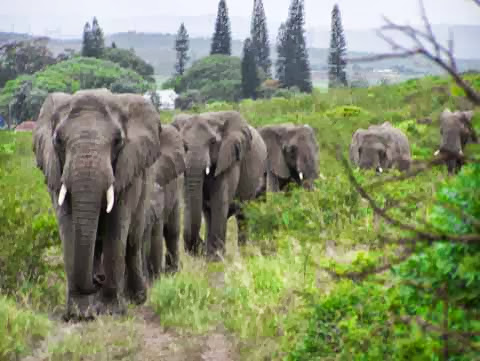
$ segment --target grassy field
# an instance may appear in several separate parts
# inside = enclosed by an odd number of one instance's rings
[[[0,133],[0,266],[0,344],[0,359],[15,360],[17,356],[33,355],[33,360],[152,360],[156,359],[175,360],[437,360],[438,339],[405,327],[393,329],[387,321],[388,312],[412,311],[414,300],[404,301],[405,295],[393,286],[397,277],[388,272],[379,276],[385,283],[368,282],[364,284],[334,278],[328,271],[342,272],[369,269],[395,256],[398,248],[381,243],[379,235],[401,236],[401,231],[374,216],[373,211],[352,186],[337,152],[337,144],[346,155],[352,134],[358,128],[389,121],[406,132],[410,140],[414,160],[429,160],[439,143],[438,115],[447,106],[453,109],[465,106],[466,102],[456,87],[445,78],[424,78],[390,86],[328,92],[317,91],[290,99],[276,98],[270,100],[244,101],[239,104],[215,103],[207,105],[207,111],[237,109],[254,125],[289,122],[317,127],[320,147],[320,170],[326,180],[318,180],[316,190],[310,193],[297,189],[270,197],[267,203],[252,203],[248,208],[251,241],[245,247],[237,248],[235,221],[229,220],[226,259],[220,263],[208,264],[203,260],[181,255],[181,271],[174,276],[162,277],[150,290],[147,306],[130,308],[126,318],[102,317],[91,323],[76,325],[65,324],[58,320],[64,301],[64,276],[58,231],[42,175],[35,167],[29,134]],[[383,205],[390,196],[405,203],[405,209],[392,214],[418,223],[434,214],[433,206],[438,192],[451,182],[442,166],[422,173],[413,180],[376,187],[374,199]],[[367,184],[373,178],[373,172],[353,170],[361,184]],[[419,125],[415,120],[429,116],[435,121],[430,125]],[[480,90],[480,77],[472,76],[468,79]],[[169,122],[174,114],[162,113],[162,121]],[[475,126],[480,127],[480,117],[476,114]],[[389,178],[393,171],[375,179]],[[465,178],[473,171],[466,167]],[[480,279],[479,271],[472,284]]]

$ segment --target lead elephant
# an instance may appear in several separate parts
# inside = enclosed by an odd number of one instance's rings
[[[147,211],[147,217],[144,235],[144,266],[145,274],[152,280],[157,277],[163,271],[170,272],[174,272],[178,270],[179,263],[178,249],[180,229],[180,176],[185,170],[183,142],[179,133],[172,125],[167,125],[162,127],[161,140],[165,140],[164,145],[164,149],[170,153],[173,161],[170,166],[175,169],[175,174],[180,175],[173,180],[165,179],[163,172],[157,172],[149,209]],[[164,253],[164,238],[165,239],[167,254]],[[165,267],[162,266],[165,260]]]
[[[350,159],[353,164],[365,169],[376,169],[376,171],[381,173],[385,169],[394,167],[400,170],[409,170],[411,162],[411,155],[409,141],[405,134],[400,130],[394,127],[387,121],[380,125],[372,125],[366,129],[359,129],[353,134],[350,149]]]
[[[318,156],[319,148],[314,129],[308,125],[279,124],[267,126],[258,129],[259,132],[266,144],[268,153],[267,190],[273,192],[277,192],[285,188],[288,183],[294,182],[302,186],[307,189],[312,189],[314,181],[319,176],[318,163]]]
[[[172,124],[181,131],[186,153],[185,162],[184,186],[185,190],[184,200],[185,204],[184,217],[184,240],[186,251],[191,254],[198,254],[201,243],[200,232],[202,210],[206,223],[206,251],[208,260],[218,260],[225,252],[226,229],[228,217],[236,215],[239,232],[238,237],[240,244],[245,243],[247,238],[246,221],[242,208],[242,202],[255,198],[265,172],[267,155],[266,146],[259,133],[236,111],[224,111],[191,116],[187,121],[183,120],[179,123],[176,118]]]
[[[461,168],[465,162],[464,155],[464,149],[468,143],[478,143],[478,139],[472,124],[472,120],[474,115],[474,111],[459,111],[451,112],[451,110],[447,108],[440,114],[440,127],[441,139],[442,137],[440,148],[434,154],[444,156],[449,174],[457,173]]]
[[[142,267],[141,246],[145,220],[145,211],[149,200],[155,174],[152,165],[156,162],[166,178],[171,177],[173,173],[168,153],[162,153],[163,145],[160,141],[161,127],[158,114],[152,105],[139,95],[130,94],[114,95],[106,89],[80,91],[73,95],[56,93],[49,94],[42,106],[34,133],[34,149],[38,167],[42,170],[56,213],[62,242],[67,283],[67,305],[64,318],[92,318],[98,313],[123,313],[127,310],[124,298],[124,288],[130,299],[139,304],[145,302],[146,290]],[[104,273],[100,293],[94,281],[102,253]]]

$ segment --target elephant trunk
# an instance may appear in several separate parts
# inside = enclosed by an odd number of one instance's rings
[[[73,274],[74,290],[82,294],[89,294],[95,292],[93,271],[94,255],[100,212],[110,212],[114,202],[113,190],[111,176],[100,171],[100,165],[103,161],[99,159],[85,158],[84,159],[74,160],[68,183],[71,189],[67,189],[71,194],[73,245]]]
[[[203,199],[203,190],[204,176],[207,165],[199,159],[187,159],[187,164],[184,183],[185,193],[185,200],[184,229],[184,236],[185,246],[187,251],[195,253],[200,241],[200,230],[202,217]]]

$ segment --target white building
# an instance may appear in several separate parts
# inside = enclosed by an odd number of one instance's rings
[[[172,89],[166,89],[164,90],[156,90],[156,94],[157,94],[160,100],[160,109],[165,110],[174,110],[175,108],[175,100],[178,96],[178,94]],[[150,100],[151,94],[150,92],[144,94],[144,98]]]

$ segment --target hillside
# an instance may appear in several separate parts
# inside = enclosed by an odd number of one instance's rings
[[[175,53],[173,47],[175,35],[170,34],[129,32],[124,32],[106,36],[106,44],[110,45],[113,40],[120,48],[134,48],[137,54],[154,66],[156,74],[164,77],[170,75],[174,67]],[[359,65],[360,69],[378,70],[388,68],[396,67],[401,70],[404,76],[409,77],[421,75],[438,73],[439,69],[422,59],[394,59]],[[210,38],[191,37],[190,42],[190,50],[191,62],[209,54],[210,48]],[[312,70],[321,72],[325,69],[328,50],[323,48],[310,48],[309,51]],[[56,55],[68,48],[78,50],[82,47],[80,39],[50,39],[49,47]],[[472,69],[480,70],[480,55],[478,59],[458,59],[458,66],[461,71]],[[9,39],[26,38],[25,34],[0,33],[0,43]],[[242,43],[238,40],[234,40],[232,44],[232,53],[237,56],[241,55]],[[348,57],[366,56],[368,52],[349,52]],[[275,61],[276,55],[275,48],[272,44],[272,60]],[[357,39],[360,44],[362,39]],[[348,71],[352,72],[351,66]]]
[[[238,104],[212,103],[200,111],[236,109],[254,126],[287,122],[310,125],[318,130],[319,168],[325,178],[317,180],[312,192],[294,187],[291,191],[270,195],[266,201],[251,202],[247,208],[250,236],[246,246],[238,247],[235,220],[231,219],[228,225],[226,257],[223,262],[207,264],[204,259],[185,255],[181,242],[181,271],[161,278],[150,288],[145,306],[130,306],[126,316],[104,316],[95,321],[73,324],[62,322],[60,317],[65,301],[65,277],[57,224],[42,173],[35,167],[31,134],[0,132],[0,263],[2,270],[0,277],[0,320],[7,320],[6,327],[0,327],[0,359],[37,361],[52,360],[207,360],[211,361],[310,360],[410,360],[415,361],[441,359],[442,339],[436,330],[444,326],[444,308],[449,319],[447,333],[462,332],[463,339],[480,333],[477,320],[480,281],[477,244],[443,242],[452,234],[478,237],[480,176],[478,163],[465,166],[457,177],[449,177],[444,166],[425,169],[414,178],[389,182],[399,172],[393,171],[375,176],[373,171],[354,170],[349,174],[334,146],[340,146],[345,156],[354,130],[388,121],[408,135],[414,161],[430,160],[440,141],[438,115],[446,107],[457,109],[465,105],[465,99],[457,92],[450,94],[453,84],[445,78],[429,77],[393,85],[301,95],[291,99],[245,100]],[[374,215],[372,206],[355,189],[351,176],[364,187],[379,206],[399,204],[387,212],[390,217],[430,230],[439,229],[442,242],[418,244],[411,251],[418,253],[396,268],[362,280],[339,278],[338,274],[369,272],[398,258],[406,248],[387,241],[398,239],[410,247],[411,233]],[[479,354],[452,343],[450,360],[472,361]],[[431,294],[446,282],[454,297],[445,305]],[[432,330],[404,323],[402,317],[417,317],[432,324]],[[468,75],[468,81],[480,91],[479,75]],[[168,123],[174,114],[164,111],[161,122]],[[473,126],[480,131],[480,116],[476,113]],[[433,118],[432,124],[419,124],[416,119]],[[413,288],[413,280],[423,288]],[[464,309],[472,307],[473,316]]]

